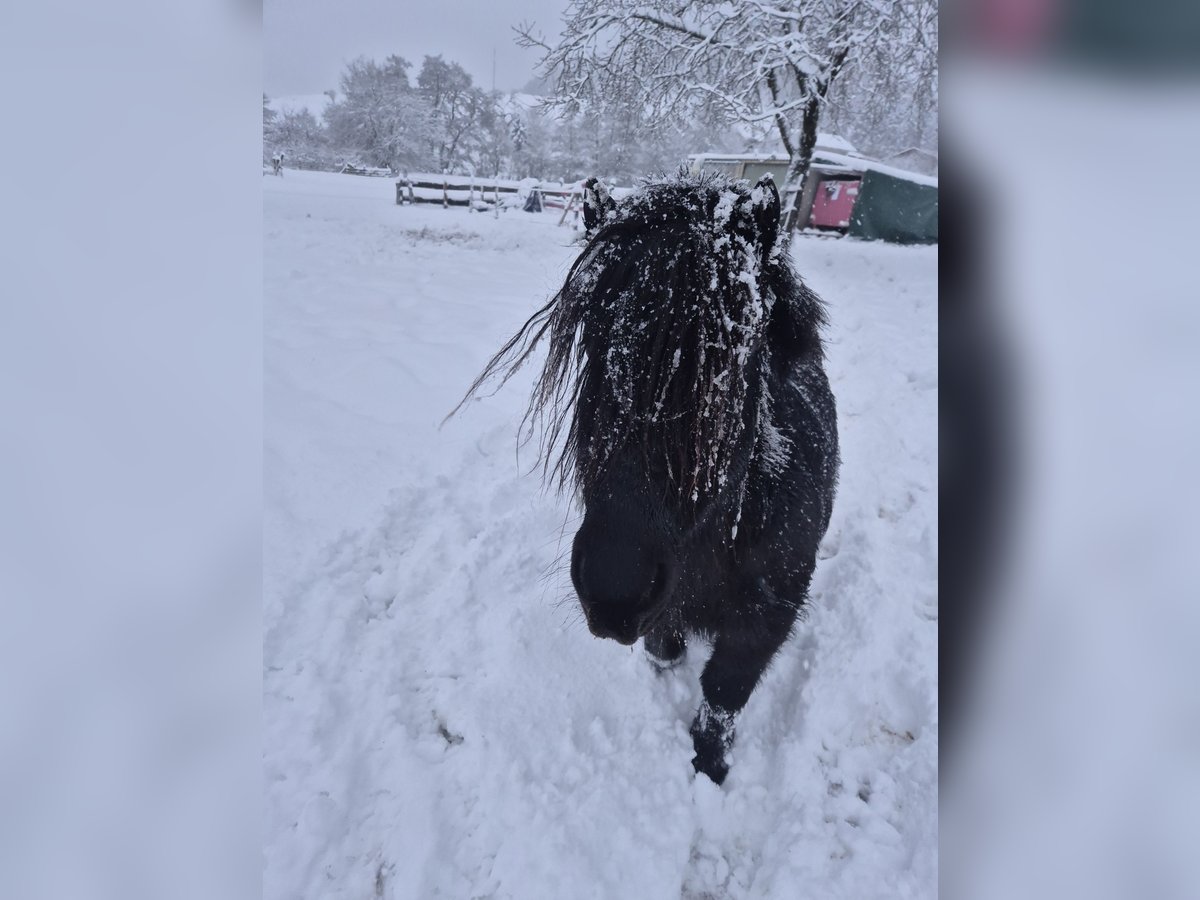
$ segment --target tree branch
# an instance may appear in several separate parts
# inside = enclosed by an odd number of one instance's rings
[[[766,81],[772,99],[772,103],[776,110],[774,118],[783,146],[790,159],[794,154],[794,148],[788,130],[786,121],[779,110],[778,83],[774,70],[767,72]]]

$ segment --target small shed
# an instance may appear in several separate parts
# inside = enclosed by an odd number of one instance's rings
[[[809,179],[798,205],[806,227],[848,234],[866,239],[880,239],[898,243],[937,243],[938,190],[936,177],[892,167],[840,148],[824,146],[819,141],[814,153]],[[768,172],[782,188],[788,167],[788,159],[783,155],[727,154],[704,153],[689,156],[691,171],[717,171],[736,179],[756,180]]]
[[[863,177],[860,194],[849,221],[848,235],[865,239],[876,239],[903,244],[938,243],[938,188],[880,171],[868,170]]]
[[[861,181],[846,231],[848,235],[865,239],[876,239],[905,244],[938,243],[938,181],[936,177],[896,168],[865,158],[828,154],[830,162],[859,169]]]

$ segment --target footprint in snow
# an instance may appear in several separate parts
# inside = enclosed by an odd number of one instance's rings
[[[369,618],[375,618],[388,612],[399,591],[398,576],[395,569],[390,567],[386,569],[377,568],[367,580],[363,589],[363,602]]]

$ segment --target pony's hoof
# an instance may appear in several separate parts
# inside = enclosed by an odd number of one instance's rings
[[[673,629],[658,628],[647,634],[643,642],[643,648],[647,658],[658,673],[669,671],[679,666],[686,658],[687,643],[682,633]]]
[[[722,755],[714,755],[702,752],[697,754],[692,761],[695,773],[705,775],[718,786],[723,783],[729,771],[729,767]]]
[[[714,705],[705,700],[701,705],[690,731],[693,738],[695,753],[693,764],[695,771],[706,775],[717,785],[722,784],[729,770],[726,755],[734,740],[734,722],[736,713]]]

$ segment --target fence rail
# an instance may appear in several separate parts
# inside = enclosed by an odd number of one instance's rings
[[[409,203],[435,203],[445,206],[477,206],[512,205],[524,184],[520,181],[504,179],[474,179],[469,177],[419,174],[397,179],[395,201],[397,205]],[[572,194],[580,194],[581,186],[554,182],[532,182],[525,180],[524,185],[540,191],[544,206],[563,209],[569,204]]]
[[[380,167],[358,166],[349,163],[345,163],[340,170],[340,174],[348,174],[372,177],[391,177],[393,174],[392,170]]]

